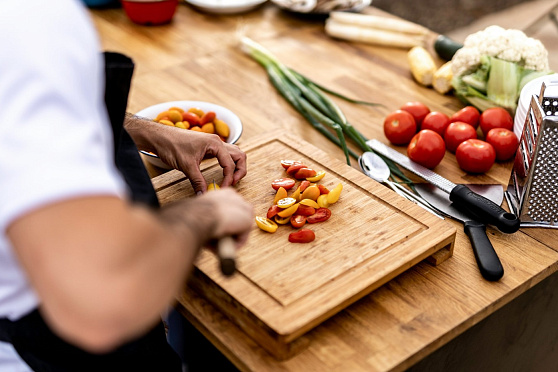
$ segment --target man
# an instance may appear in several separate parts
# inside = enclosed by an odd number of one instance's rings
[[[77,0],[59,0],[52,2],[29,0],[24,2],[0,1],[0,72],[0,147],[3,153],[0,162],[0,369],[11,371],[135,370],[180,371],[180,362],[164,342],[164,331],[160,326],[160,315],[181,288],[200,248],[222,237],[234,236],[239,247],[245,242],[253,219],[251,206],[230,188],[206,194],[156,210],[131,202],[129,190],[114,164],[113,140],[104,101],[103,66],[97,39],[87,13]],[[207,149],[201,136],[186,140],[195,159],[216,155],[224,169],[224,186],[236,183],[245,173],[242,156],[236,148],[214,143]],[[196,172],[196,165],[177,158],[176,165],[191,175],[197,191],[202,191],[204,183]],[[133,123],[129,122],[129,133],[134,133]],[[136,132],[133,140],[142,142]]]

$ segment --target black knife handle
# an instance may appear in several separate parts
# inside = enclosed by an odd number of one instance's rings
[[[486,233],[485,225],[475,221],[467,221],[464,225],[464,230],[470,240],[479,269],[482,275],[486,280],[493,281],[497,281],[503,276],[504,270],[499,258],[496,253]]]
[[[502,208],[490,200],[474,192],[464,185],[458,185],[452,189],[449,197],[456,207],[464,213],[468,213],[475,217],[478,221],[496,226],[500,230],[505,233],[514,233],[520,228],[520,220],[512,213],[507,212]]]

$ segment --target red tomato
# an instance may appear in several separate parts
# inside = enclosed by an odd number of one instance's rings
[[[398,110],[393,112],[386,117],[384,121],[384,133],[387,139],[394,145],[407,145],[409,142],[416,132],[417,126],[414,118],[408,111]]]
[[[183,121],[187,121],[191,126],[200,126],[200,118],[195,114],[191,112],[187,111],[187,112],[182,113]]]
[[[314,223],[321,222],[325,221],[329,219],[331,215],[331,211],[327,208],[318,208],[314,214],[312,215],[307,217],[307,222],[310,223]]]
[[[516,153],[519,143],[518,139],[514,132],[505,128],[496,128],[489,130],[486,136],[486,141],[492,145],[496,153],[496,159],[499,161],[506,161],[512,158]]]
[[[442,137],[435,131],[427,129],[423,129],[415,135],[408,146],[407,153],[411,160],[428,168],[432,169],[440,163],[445,154],[445,143]]]
[[[283,209],[279,207],[280,206],[274,204],[269,208],[267,212],[267,216],[265,216],[269,219],[272,219],[275,215]]]
[[[456,150],[456,159],[460,168],[469,173],[485,173],[491,168],[494,163],[496,156],[495,150],[492,145],[484,141],[476,139],[470,139],[461,143]]]
[[[296,243],[307,243],[312,241],[315,239],[315,235],[313,231],[308,229],[302,229],[295,232],[289,234],[289,242]]]
[[[310,216],[314,214],[315,214],[316,210],[314,207],[308,206],[303,204],[299,204],[298,208],[295,214],[299,214],[305,216]]]
[[[451,122],[463,122],[467,123],[471,125],[476,129],[478,127],[479,123],[480,114],[478,110],[473,106],[466,106],[452,115],[450,119]]]
[[[329,193],[329,189],[328,189],[324,186],[320,184],[318,184],[317,187],[319,188],[320,192],[320,194],[327,194]]]
[[[301,181],[301,182],[299,186],[300,192],[303,192],[310,184],[310,182],[306,180],[305,180]]]
[[[305,225],[306,221],[306,216],[300,214],[296,214],[291,216],[290,221],[292,227],[297,229]]]
[[[514,120],[508,111],[500,107],[494,107],[486,110],[481,114],[480,119],[480,126],[483,133],[486,138],[489,131],[494,128],[504,128],[513,131]]]
[[[296,181],[294,179],[288,178],[280,178],[273,181],[272,182],[272,189],[277,190],[281,187],[285,188],[285,190],[289,190],[290,189],[294,186]]]
[[[449,124],[444,135],[444,139],[446,146],[447,150],[454,153],[461,142],[470,139],[477,139],[477,133],[474,127],[464,122],[454,122]]]
[[[294,177],[294,176],[298,170],[302,168],[306,168],[307,167],[303,164],[299,163],[295,163],[288,167],[286,171],[289,175]]]
[[[414,118],[418,129],[422,129],[421,125],[422,125],[424,119],[431,110],[424,104],[420,102],[407,102],[399,108],[402,110],[409,112]]]
[[[298,169],[294,176],[297,179],[306,179],[306,178],[315,176],[317,173],[315,170],[305,167],[303,168]]]
[[[213,121],[216,117],[216,116],[215,112],[211,111],[207,111],[200,119],[200,125],[213,122]]]
[[[441,112],[433,111],[426,115],[421,125],[420,129],[429,129],[437,132],[440,136],[444,136],[445,131],[447,127],[450,123],[450,119],[449,116]]]
[[[302,164],[298,161],[292,160],[281,160],[281,164],[284,169],[288,169],[291,165],[296,164]]]

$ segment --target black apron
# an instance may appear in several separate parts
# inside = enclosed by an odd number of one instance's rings
[[[64,341],[51,331],[37,309],[16,321],[0,318],[0,340],[11,343],[22,359],[35,371],[63,372],[76,371],[170,371],[182,372],[181,360],[167,342],[163,323],[161,322],[145,335],[106,354],[91,354]],[[105,99],[114,135],[115,163],[122,174],[130,189],[133,201],[144,203],[155,208],[159,205],[154,189],[137,150],[131,138],[123,128],[123,124],[134,65],[131,59],[116,53],[104,53],[106,78]]]

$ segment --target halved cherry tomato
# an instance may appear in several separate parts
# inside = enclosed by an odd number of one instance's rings
[[[277,201],[277,205],[281,208],[285,209],[290,207],[296,203],[296,201],[295,199],[290,197],[285,197],[287,198],[283,198]]]
[[[312,177],[314,177],[317,173],[316,171],[310,168],[304,167],[306,168],[301,168],[298,170],[297,171],[294,176],[297,179],[304,179]]]
[[[329,206],[329,204],[327,200],[327,195],[329,194],[323,194],[319,196],[317,200],[317,204],[322,208],[328,208]]]
[[[317,202],[312,199],[302,199],[300,202],[300,204],[308,206],[315,208],[319,208]]]
[[[281,187],[282,187],[286,190],[290,189],[294,186],[296,182],[294,179],[288,178],[281,178],[273,180],[271,185],[273,189],[277,190]]]
[[[309,177],[306,179],[310,182],[317,182],[324,178],[325,174],[325,171],[318,171],[315,176],[311,177]]]
[[[307,222],[310,223],[316,223],[325,221],[329,219],[331,215],[331,211],[327,208],[319,208],[315,211],[317,212],[312,215],[307,217]]]
[[[286,198],[288,196],[287,192],[283,187],[279,187],[274,198],[274,204],[277,204],[279,200]]]
[[[306,199],[317,200],[318,196],[320,195],[320,191],[318,187],[314,185],[307,187],[304,191],[301,196],[301,199]]]
[[[195,113],[189,112],[183,112],[182,115],[183,121],[187,121],[191,126],[200,126],[200,117],[198,117]]]
[[[289,242],[296,243],[307,243],[312,241],[315,240],[315,234],[312,230],[306,229],[302,229],[295,232],[289,234]]]
[[[291,225],[295,228],[299,228],[303,226],[306,222],[306,216],[300,214],[296,214],[291,216],[290,221]]]
[[[264,217],[258,216],[256,216],[255,221],[256,221],[256,225],[262,230],[267,232],[274,233],[277,229],[278,227],[276,223],[271,220]]]
[[[310,181],[305,180],[301,181],[301,182],[299,186],[301,192],[303,192],[309,185],[310,187]]]
[[[272,219],[278,212],[282,210],[279,206],[275,205],[273,205],[268,209],[267,213],[267,217],[268,219]]]
[[[476,107],[472,106],[466,106],[452,115],[450,118],[450,122],[464,122],[472,126],[476,129],[479,124],[480,113]]]
[[[291,165],[296,164],[301,164],[301,162],[294,160],[281,160],[281,164],[284,169],[288,169]]]
[[[296,213],[297,214],[305,216],[309,216],[313,215],[316,211],[316,208],[300,203]]]
[[[324,186],[320,184],[316,186],[319,188],[320,192],[320,194],[328,194],[330,192],[329,189],[328,189]]]
[[[302,192],[300,190],[300,186],[292,193],[291,197],[295,199],[298,203],[301,199],[301,196]]]
[[[298,170],[302,168],[306,168],[306,165],[300,163],[296,163],[294,164],[293,164],[286,169],[287,174],[294,177],[294,176]]]
[[[283,217],[281,217],[277,215],[274,217],[274,221],[278,224],[284,225],[290,222],[290,220],[291,216]]]
[[[336,187],[327,194],[327,202],[330,204],[332,204],[338,201],[343,187],[341,183],[339,183]]]
[[[285,217],[289,217],[294,214],[297,210],[299,206],[299,204],[298,203],[291,205],[291,206],[280,211],[279,211],[277,215],[283,218]]]

